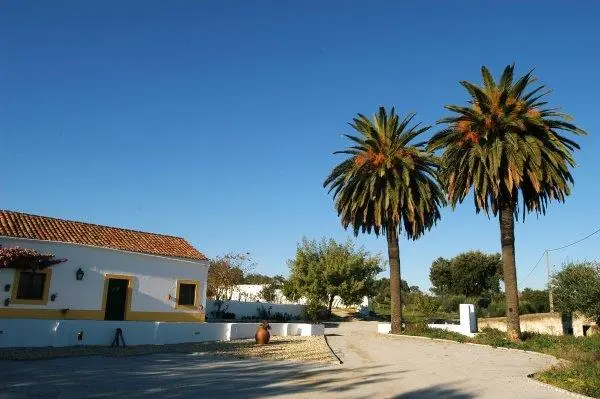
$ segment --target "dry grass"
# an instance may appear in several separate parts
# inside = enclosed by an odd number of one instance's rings
[[[336,360],[329,349],[323,337],[273,336],[269,344],[261,346],[256,344],[253,339],[226,341],[193,343],[166,345],[144,345],[113,348],[104,346],[49,347],[35,348],[0,349],[0,360],[39,360],[59,357],[80,356],[110,356],[114,357],[147,355],[157,353],[199,353],[210,356],[220,356],[240,358],[259,358],[269,360],[286,360],[304,362],[331,363]]]

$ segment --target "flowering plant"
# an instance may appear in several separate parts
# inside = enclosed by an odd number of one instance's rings
[[[68,259],[54,259],[54,255],[50,254],[41,254],[34,250],[17,247],[11,248],[0,248],[0,268],[23,269],[37,270],[52,266],[66,261]]]

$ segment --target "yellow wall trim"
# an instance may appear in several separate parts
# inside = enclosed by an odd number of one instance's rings
[[[27,309],[5,308],[0,308],[0,319],[28,319],[81,320],[93,320],[104,321],[104,310],[69,310],[64,312],[59,309]],[[205,322],[205,312],[154,312],[130,311],[127,315],[127,321],[173,322]]]

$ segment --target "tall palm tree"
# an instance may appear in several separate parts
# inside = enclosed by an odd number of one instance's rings
[[[409,114],[401,120],[392,107],[389,116],[384,107],[380,107],[372,121],[360,113],[350,124],[359,135],[355,136],[345,135],[354,145],[338,153],[347,155],[346,159],[334,168],[323,184],[324,187],[330,186],[329,192],[333,191],[335,206],[344,228],[352,225],[354,234],[358,235],[359,231],[386,235],[387,239],[390,270],[391,318],[391,333],[401,333],[402,317],[400,286],[401,281],[398,237],[402,227],[409,238],[416,239],[433,226],[440,217],[439,207],[445,205],[444,194],[436,179],[438,165],[437,158],[425,148],[425,143],[410,144],[415,138],[428,130],[430,126],[422,127],[418,124],[408,127],[415,114]]]
[[[438,123],[446,124],[446,128],[433,136],[429,144],[429,150],[443,149],[441,179],[450,202],[453,206],[462,202],[473,187],[476,212],[492,213],[499,218],[505,288],[507,305],[507,327],[510,339],[517,342],[520,338],[520,328],[514,242],[514,221],[519,219],[519,209],[521,204],[523,221],[526,213],[545,214],[548,202],[555,200],[563,202],[570,193],[573,180],[570,169],[576,165],[572,153],[579,145],[564,136],[564,132],[582,135],[587,134],[569,122],[572,118],[548,106],[544,98],[548,93],[543,86],[531,87],[536,80],[531,71],[514,82],[513,75],[515,69],[513,65],[505,68],[500,80],[496,82],[487,68],[482,66],[483,85],[479,86],[470,82],[460,81],[471,97],[466,106],[450,105],[445,107],[455,115],[442,119]]]

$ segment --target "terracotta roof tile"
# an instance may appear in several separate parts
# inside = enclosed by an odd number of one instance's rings
[[[185,239],[178,237],[105,226],[27,214],[12,211],[0,210],[0,236],[23,238],[81,244],[122,250],[141,253],[199,260],[207,260],[205,256],[188,243]]]

